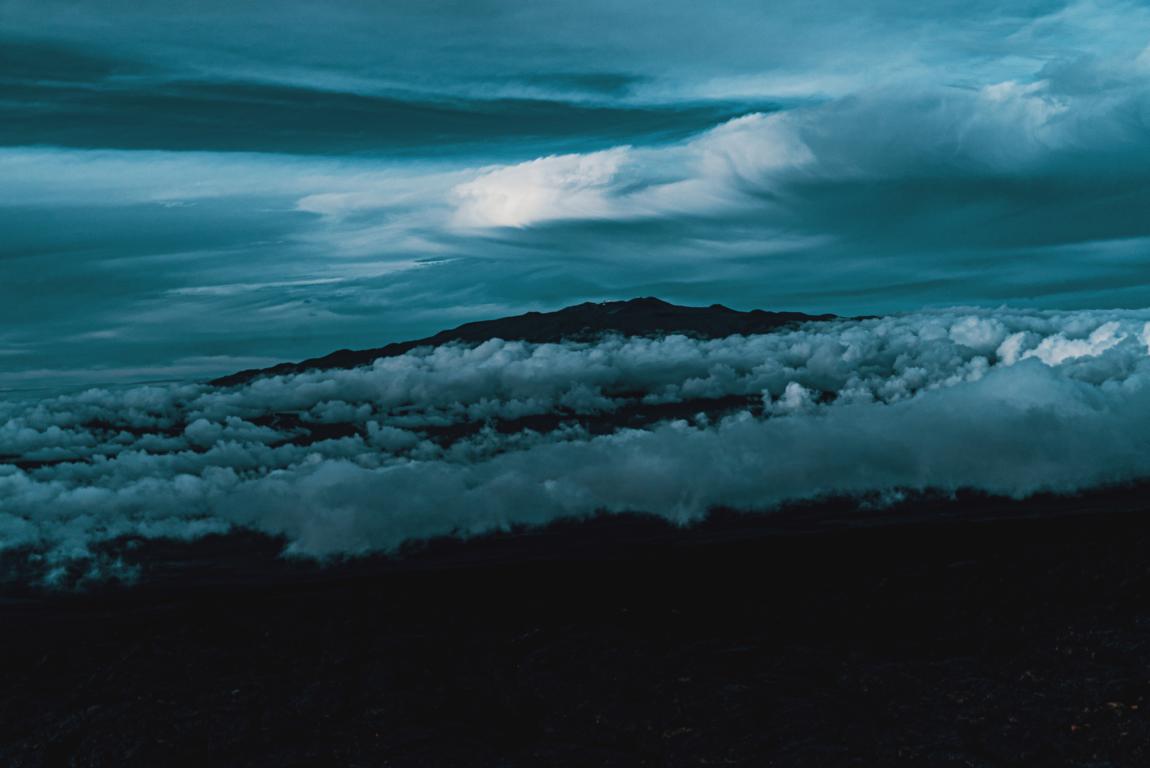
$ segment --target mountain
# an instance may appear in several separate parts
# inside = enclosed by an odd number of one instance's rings
[[[588,341],[609,334],[632,336],[656,336],[668,334],[680,334],[706,339],[765,333],[803,322],[834,320],[837,316],[830,314],[811,315],[798,312],[739,311],[717,304],[706,307],[678,306],[650,296],[624,301],[588,302],[551,312],[534,312],[503,318],[467,323],[422,339],[393,343],[382,347],[362,350],[342,349],[324,356],[295,363],[283,363],[269,368],[245,370],[213,380],[212,384],[220,386],[238,385],[259,377],[290,374],[314,370],[345,369],[368,365],[376,359],[401,355],[419,347],[431,347],[457,342],[476,344],[493,338],[538,343],[550,343],[562,341]]]

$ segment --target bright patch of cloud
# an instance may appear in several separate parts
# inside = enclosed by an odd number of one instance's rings
[[[487,170],[471,181],[456,186],[453,191],[457,204],[453,221],[459,227],[521,227],[544,221],[570,218],[591,219],[610,217],[613,212],[609,193],[631,151],[626,146],[583,155],[577,154],[544,157],[524,163]]]

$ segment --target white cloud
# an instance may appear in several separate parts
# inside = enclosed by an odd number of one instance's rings
[[[684,144],[652,149],[616,148],[600,152],[554,156],[484,170],[473,179],[454,187],[451,196],[456,207],[453,222],[458,227],[524,227],[543,222],[566,219],[624,219],[681,214],[715,214],[749,206],[747,192],[770,186],[772,175],[803,167],[815,159],[795,129],[789,116],[781,114],[753,114],[728,121]]]
[[[482,170],[474,178],[455,187],[449,199],[455,205],[454,224],[469,227],[521,227],[557,219],[625,219],[684,215],[720,216],[753,210],[772,215],[772,197],[785,198],[792,182],[898,179],[936,173],[943,180],[954,175],[1020,174],[1057,166],[1072,157],[1111,157],[1124,146],[1142,147],[1146,137],[1131,130],[1130,115],[1145,110],[1150,98],[1132,58],[1111,61],[1063,61],[1026,79],[997,80],[975,87],[943,87],[928,81],[879,86],[821,103],[770,114],[751,114],[726,122],[683,143],[653,148],[620,147],[603,152],[554,156]],[[1088,76],[1090,88],[1079,85]],[[788,217],[778,215],[780,227]]]
[[[453,221],[457,227],[522,227],[545,221],[570,218],[591,219],[608,217],[613,213],[609,193],[611,185],[619,176],[621,167],[627,162],[630,152],[627,146],[588,154],[573,154],[544,157],[527,162],[483,171],[474,179],[456,186],[453,190],[456,207]]]
[[[1112,321],[1099,326],[1086,339],[1073,339],[1061,334],[1043,339],[1038,346],[1024,354],[1023,358],[1036,357],[1048,365],[1058,365],[1068,360],[1084,357],[1095,357],[1116,346],[1126,339],[1126,334],[1120,332],[1120,324]]]

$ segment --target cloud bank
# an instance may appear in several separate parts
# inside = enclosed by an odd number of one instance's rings
[[[811,324],[780,333],[713,340],[608,337],[594,343],[533,344],[501,341],[419,350],[363,368],[264,378],[230,390],[194,384],[89,391],[37,402],[0,404],[0,543],[43,564],[50,578],[91,559],[97,545],[123,536],[192,538],[242,527],[285,537],[292,555],[321,557],[393,550],[405,542],[443,535],[463,536],[603,512],[646,511],[686,525],[717,506],[767,512],[780,503],[823,495],[972,488],[1019,498],[1040,491],[1070,492],[1150,475],[1150,312],[952,311]]]

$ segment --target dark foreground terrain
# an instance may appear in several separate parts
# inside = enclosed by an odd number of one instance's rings
[[[324,570],[275,560],[276,543],[241,534],[198,544],[144,546],[145,581],[136,587],[52,596],[10,586],[0,608],[0,764],[7,766],[316,765],[403,766],[1094,766],[1150,766],[1150,523],[1137,489],[1073,500],[1041,499],[1021,504],[972,497],[953,502],[920,502],[847,525],[848,505],[829,504],[768,517],[720,516],[685,532],[642,518],[603,519],[468,543],[440,542],[397,561],[360,561]]]

